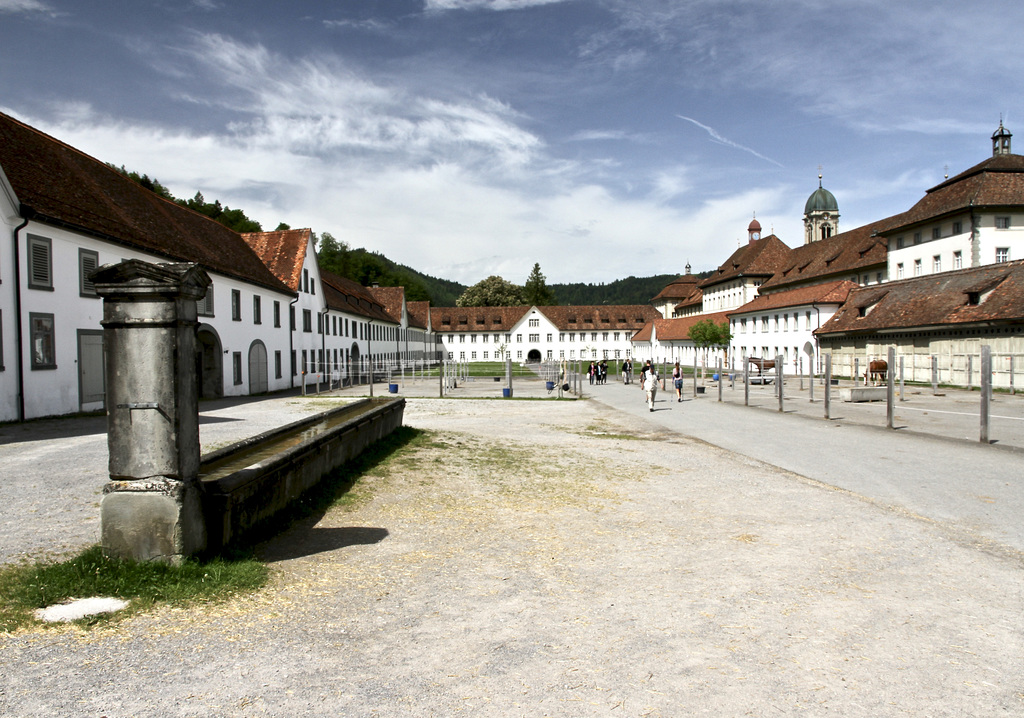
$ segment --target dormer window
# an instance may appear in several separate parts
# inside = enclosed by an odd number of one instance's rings
[[[980,292],[974,291],[967,291],[967,304],[970,306],[976,306],[980,304]]]

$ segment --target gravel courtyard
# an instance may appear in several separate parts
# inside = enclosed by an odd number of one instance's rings
[[[476,401],[409,399],[404,423],[427,432],[359,485],[355,504],[333,509],[315,523],[294,526],[261,549],[276,571],[270,587],[257,594],[186,610],[165,609],[90,630],[60,627],[0,636],[0,716],[449,716],[622,716],[737,715],[948,716],[1024,715],[1024,563],[1015,555],[960,541],[934,522],[674,434],[649,421],[629,419],[597,402]]]

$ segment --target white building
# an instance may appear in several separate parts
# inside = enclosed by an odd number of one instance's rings
[[[761,295],[739,309],[728,313],[729,328],[732,335],[729,356],[729,369],[741,371],[743,357],[772,359],[782,355],[787,373],[819,371],[820,350],[814,332],[828,321],[846,300],[849,293],[858,286],[847,280],[840,280]]]
[[[288,326],[273,321],[276,309],[290,302],[293,294],[266,267],[236,233],[199,214],[161,198],[98,161],[6,115],[0,114],[0,327],[0,420],[12,420],[101,409],[104,399],[102,305],[89,280],[89,273],[98,266],[130,258],[153,262],[197,262],[210,274],[214,286],[200,307],[200,390],[204,396],[237,395],[288,387],[287,380],[266,377],[267,356],[288,348]]]
[[[924,198],[879,233],[888,242],[888,279],[897,280],[1015,260],[1024,258],[1024,156],[1011,154],[1011,135],[1001,124],[992,137],[993,149],[992,157],[928,190]]]
[[[499,361],[508,358],[520,363],[550,360],[586,361],[598,360],[620,361],[632,355],[631,337],[647,323],[659,317],[658,311],[647,305],[610,305],[600,306],[440,307],[431,309],[430,314],[433,332],[437,333],[444,357],[459,361]]]

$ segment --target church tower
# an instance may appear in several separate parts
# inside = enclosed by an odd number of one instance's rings
[[[1005,129],[1001,119],[999,127],[992,136],[993,150],[993,156],[1006,155],[1011,154],[1011,133]]]
[[[839,217],[837,201],[831,192],[823,188],[821,182],[823,176],[819,173],[819,188],[812,193],[805,204],[804,220],[805,230],[805,244],[829,238],[838,232],[838,221]]]

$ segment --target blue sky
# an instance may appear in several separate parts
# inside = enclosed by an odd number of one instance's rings
[[[802,243],[802,209],[822,166],[824,185],[838,197],[841,231],[909,208],[930,187],[990,156],[990,136],[1001,120],[1024,138],[1024,59],[1018,35],[1024,23],[1024,3],[851,0],[369,0],[275,2],[268,0],[0,0],[0,109],[100,159],[155,176],[179,196],[203,195],[243,209],[270,230],[280,222],[325,232],[431,274],[471,284],[494,273],[521,284],[537,261],[550,282],[607,282],[617,278],[715,268],[737,247],[753,214],[791,247]]]

